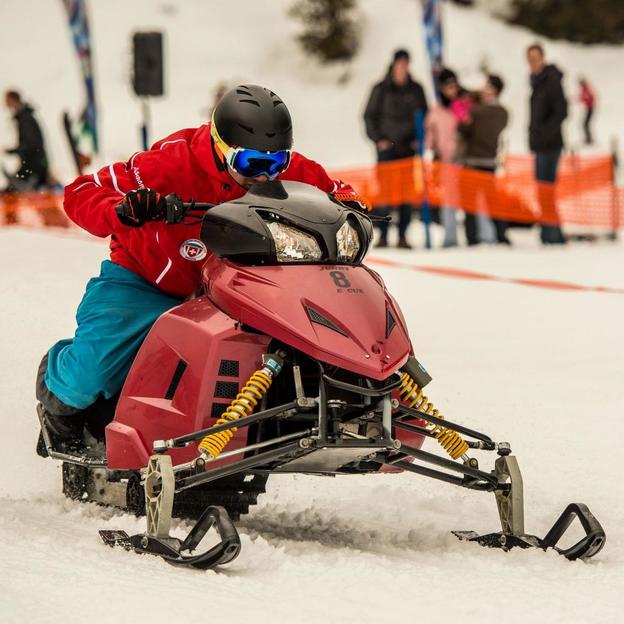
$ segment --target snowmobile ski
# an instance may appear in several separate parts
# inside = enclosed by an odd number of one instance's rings
[[[125,531],[113,530],[100,530],[99,533],[104,543],[110,546],[119,546],[129,551],[155,555],[159,556],[172,565],[190,567],[204,570],[228,563],[237,557],[241,548],[239,535],[226,510],[222,507],[213,506],[207,508],[187,536],[183,541],[172,537],[158,537],[146,534],[140,534],[129,536]],[[204,537],[213,526],[214,526],[221,539],[219,543],[204,552],[193,554]]]
[[[452,531],[461,540],[472,541],[484,546],[492,548],[499,548],[507,551],[515,547],[526,548],[536,547],[546,550],[550,547],[571,561],[577,559],[586,560],[597,554],[604,546],[606,542],[606,536],[602,527],[584,503],[570,503],[545,537],[541,539],[532,535],[515,535],[511,533],[500,532],[480,535],[473,531]],[[573,545],[566,548],[559,548],[557,545],[575,518],[578,518],[585,532],[585,536]]]
[[[210,569],[218,565],[228,563],[238,556],[241,547],[238,533],[226,509],[219,506],[208,506],[183,541],[171,536],[170,532],[175,488],[175,481],[171,458],[167,455],[154,455],[149,460],[145,478],[147,532],[129,537],[125,531],[100,531],[100,535],[105,543],[111,546],[119,545],[128,550],[160,556],[172,565],[192,567],[200,569]],[[194,554],[202,540],[213,526],[221,539],[219,543],[202,553]]]

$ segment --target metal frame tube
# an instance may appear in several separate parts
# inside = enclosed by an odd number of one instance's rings
[[[327,442],[328,438],[328,428],[327,405],[327,394],[324,379],[325,375],[323,375],[319,381],[319,394],[318,417],[318,433],[319,441],[323,444]]]
[[[393,425],[397,428],[412,432],[421,434],[424,436],[434,438],[434,434],[429,430],[423,427],[418,427],[418,426],[403,422],[398,419],[393,420]]]
[[[326,374],[322,372],[322,380],[328,384],[337,388],[349,391],[363,396],[380,397],[389,394],[400,386],[401,382],[400,378],[396,381],[391,383],[384,387],[375,389],[376,388],[366,388],[331,378]]]
[[[282,458],[290,453],[298,453],[304,454],[307,452],[301,448],[298,443],[295,443],[243,459],[221,467],[212,469],[206,472],[182,478],[176,483],[176,493],[193,487],[200,484],[210,482],[228,476],[245,471]]]
[[[491,484],[496,488],[499,484],[498,479],[494,474],[488,473],[459,462],[452,460],[424,451],[405,445],[401,445],[400,452],[406,455],[411,456],[426,462],[469,476],[485,481]]]
[[[414,409],[403,406],[399,406],[398,410],[401,414],[397,417],[395,415],[395,425],[397,425],[397,419],[404,415],[423,420],[433,423],[474,438],[490,444],[491,444],[494,449],[494,441],[488,436],[479,432],[450,421],[429,415]]]
[[[256,443],[237,449],[221,453],[217,459],[219,460],[267,447],[271,445],[303,438],[309,436],[313,433],[313,430],[309,429]],[[177,473],[187,470],[193,470],[195,467],[195,461],[185,463],[175,466],[173,470]]]
[[[52,450],[46,449],[50,458],[63,461],[62,462],[94,468],[107,468],[107,463],[105,459],[90,458],[72,455]]]
[[[386,395],[382,400],[382,422],[383,436],[385,441],[389,441],[392,440],[392,406],[390,396]]]
[[[296,400],[291,402],[272,408],[229,422],[204,429],[185,435],[167,441],[167,448],[178,448],[196,440],[216,433],[236,428],[246,427],[259,421],[274,417],[282,412],[285,412],[298,407]]]
[[[390,465],[401,469],[455,485],[469,489],[485,491],[492,491],[496,487],[488,483],[478,482],[467,482],[460,478],[453,475],[430,468],[402,460],[396,461],[389,461],[384,459],[376,458],[371,460],[383,464]]]

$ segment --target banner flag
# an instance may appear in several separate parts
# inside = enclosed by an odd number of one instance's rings
[[[443,39],[441,13],[441,0],[422,0],[423,6],[423,20],[427,52],[430,64],[436,96],[439,94],[438,83],[438,76],[443,64]]]
[[[80,135],[90,137],[94,153],[98,153],[97,112],[95,97],[91,41],[85,0],[63,0],[68,17],[72,38],[78,57],[84,82],[86,94],[86,104],[81,117],[81,124]]]

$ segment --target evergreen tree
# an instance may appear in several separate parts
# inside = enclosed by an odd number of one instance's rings
[[[351,59],[359,47],[359,25],[355,16],[356,0],[297,0],[288,13],[303,22],[304,29],[298,36],[298,40],[305,51],[317,57],[324,63]]]
[[[512,8],[511,23],[522,25],[541,35],[556,39],[563,39],[587,44],[600,43],[608,43],[619,44],[624,43],[624,0],[513,0]]]

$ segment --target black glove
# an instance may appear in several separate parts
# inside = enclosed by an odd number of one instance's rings
[[[149,189],[140,189],[131,191],[127,193],[123,202],[118,205],[115,209],[120,222],[127,226],[134,227],[138,227],[149,221],[154,221],[163,220],[166,214],[167,202],[166,198],[159,193]]]

